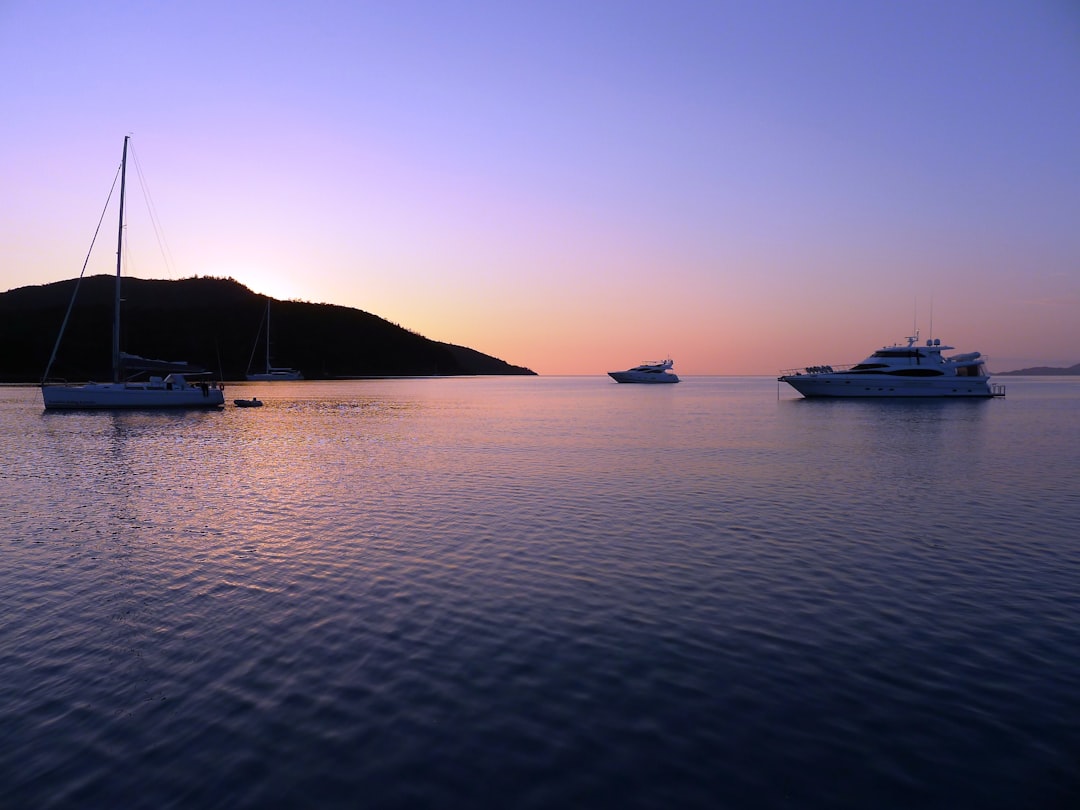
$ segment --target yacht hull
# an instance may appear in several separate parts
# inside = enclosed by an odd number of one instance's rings
[[[666,384],[679,382],[679,379],[675,374],[648,372],[618,371],[616,372],[609,372],[609,376],[619,383]]]
[[[166,408],[193,409],[222,407],[224,403],[224,392],[213,386],[191,386],[183,388],[151,387],[143,384],[123,383],[89,383],[77,386],[57,385],[43,386],[42,392],[45,409],[51,410],[116,409],[161,409]]]
[[[987,398],[1002,395],[993,389],[986,378],[953,377],[928,381],[924,379],[905,380],[891,377],[864,375],[826,374],[782,375],[779,380],[787,383],[806,398],[838,397],[851,398],[860,397]]]

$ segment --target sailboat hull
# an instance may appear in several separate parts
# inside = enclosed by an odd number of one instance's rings
[[[246,374],[246,381],[278,381],[301,380],[303,379],[301,372],[296,370],[286,370],[282,371],[275,371],[268,373],[262,373]]]
[[[224,392],[217,387],[210,385],[186,385],[182,387],[166,384],[152,385],[148,383],[88,383],[84,385],[49,385],[41,387],[45,409],[50,410],[118,409],[147,409],[176,408],[183,409],[216,408],[224,406]]]

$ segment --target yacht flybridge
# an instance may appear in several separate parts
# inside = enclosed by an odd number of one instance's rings
[[[673,368],[673,362],[670,358],[662,362],[656,363],[646,363],[624,371],[617,371],[609,372],[609,376],[620,383],[679,383],[679,377],[669,370]]]
[[[946,357],[941,353],[953,350],[951,346],[942,345],[939,339],[928,340],[920,347],[917,334],[907,338],[907,344],[883,347],[861,362],[850,366],[814,366],[782,372],[778,380],[789,384],[805,397],[997,397],[1006,395],[1004,386],[990,384],[985,359],[978,351]]]

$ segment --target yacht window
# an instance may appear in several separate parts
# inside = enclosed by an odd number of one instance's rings
[[[901,349],[883,349],[876,352],[871,356],[885,358],[921,358],[927,356],[918,350],[905,348]]]

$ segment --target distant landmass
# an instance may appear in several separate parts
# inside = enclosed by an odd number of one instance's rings
[[[484,375],[531,375],[536,373],[466,347],[437,342],[364,311],[336,305],[274,300],[272,306],[271,358],[274,365],[299,369],[306,379],[333,379],[346,377]],[[147,358],[192,363],[228,380],[244,379],[250,363],[259,371],[265,358],[265,330],[259,334],[268,299],[232,279],[202,277],[173,281],[123,278],[123,286],[121,350]],[[45,285],[24,287],[0,293],[0,382],[40,382],[70,302],[75,279]],[[77,381],[110,379],[114,288],[115,276],[100,275],[84,278],[49,377]]]
[[[996,376],[1069,376],[1080,375],[1080,363],[1065,368],[1053,367],[1047,367],[1041,366],[1005,372],[998,372],[993,375]]]

